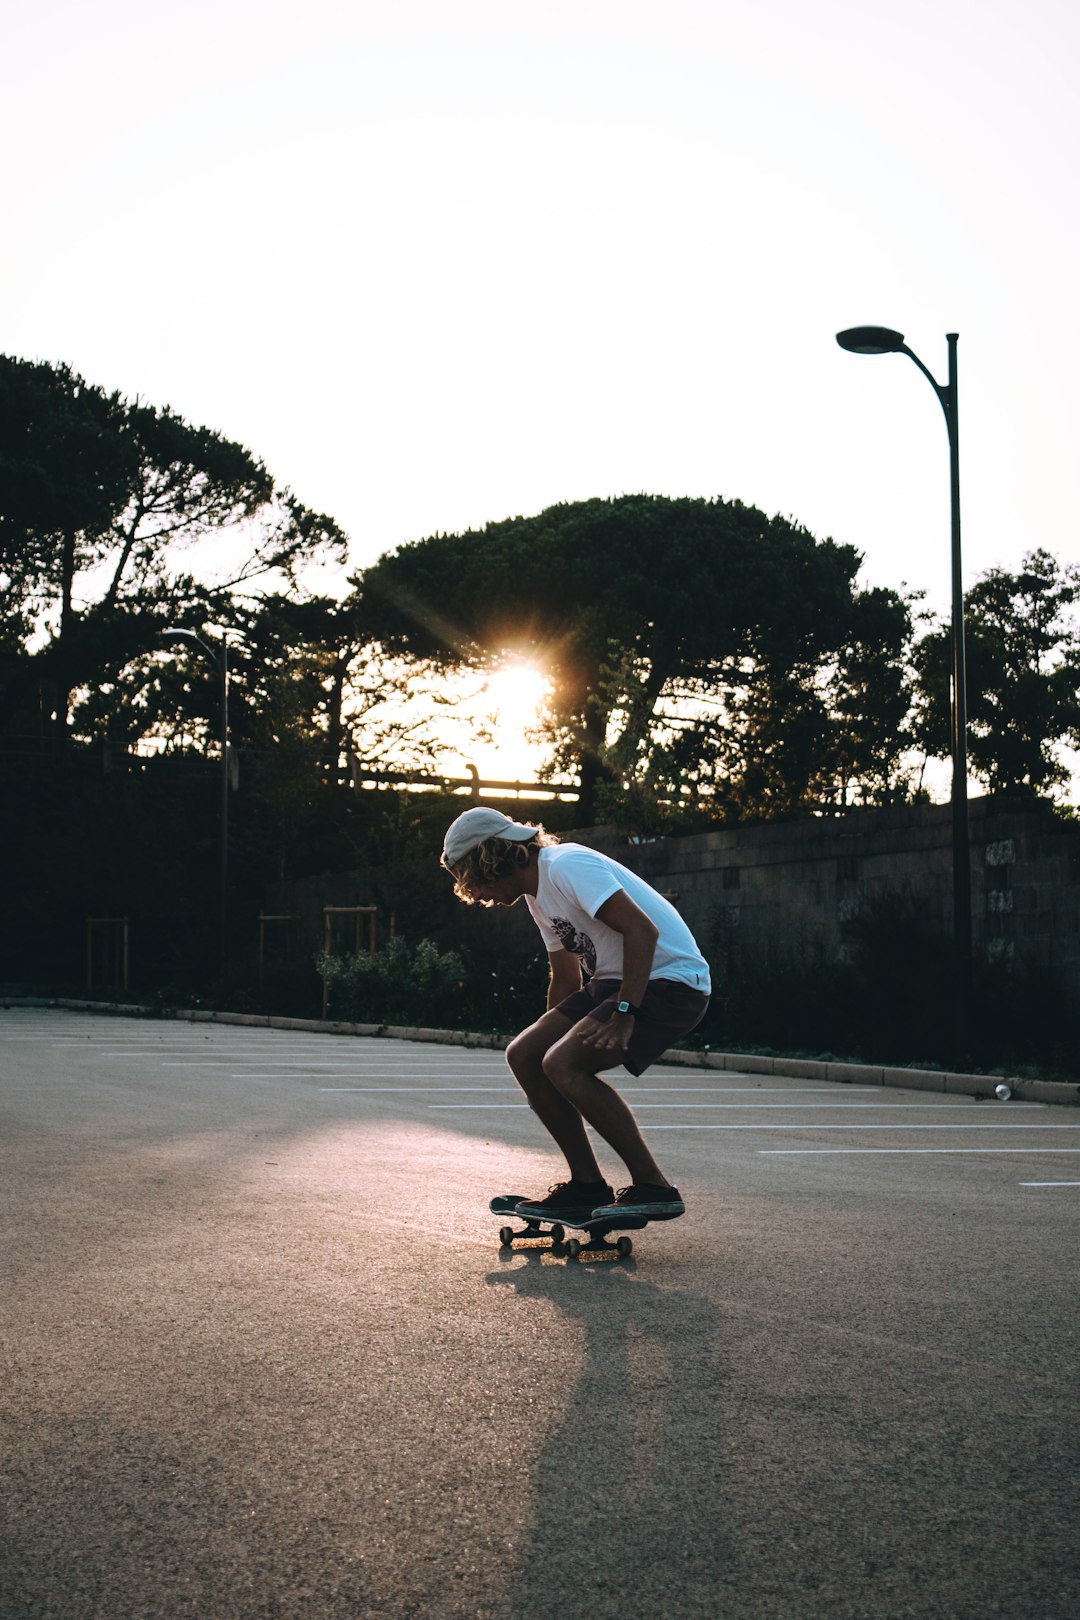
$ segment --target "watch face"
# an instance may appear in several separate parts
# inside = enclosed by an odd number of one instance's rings
[[[631,1005],[627,1000],[622,1000],[617,1003],[617,1012],[624,1014],[631,1010]]]

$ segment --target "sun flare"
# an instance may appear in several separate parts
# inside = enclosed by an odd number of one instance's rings
[[[530,663],[512,661],[493,671],[486,682],[483,699],[485,718],[491,741],[477,748],[475,762],[482,775],[501,780],[534,780],[544,752],[534,735],[550,683],[544,672]]]

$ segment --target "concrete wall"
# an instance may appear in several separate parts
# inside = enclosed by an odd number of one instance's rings
[[[703,946],[720,935],[750,945],[798,952],[819,949],[827,958],[842,951],[841,924],[874,899],[904,896],[926,911],[929,922],[950,934],[952,925],[951,811],[947,805],[857,811],[842,817],[719,830],[690,837],[629,845],[608,829],[581,836],[617,857],[664,892],[670,892]],[[1061,968],[1080,995],[1080,825],[1067,823],[1044,807],[983,798],[970,802],[973,943],[976,959],[1003,958]]]

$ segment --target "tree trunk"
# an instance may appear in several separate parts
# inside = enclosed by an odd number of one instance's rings
[[[76,632],[76,616],[73,606],[73,586],[76,564],[76,537],[74,533],[66,533],[63,538],[61,612],[56,678],[53,691],[55,714],[55,738],[57,755],[62,758],[66,755],[69,741],[68,716],[70,705],[71,689],[69,652]]]
[[[597,791],[600,786],[614,780],[614,774],[601,758],[605,735],[605,715],[589,706],[586,712],[579,763],[579,777],[580,785],[578,823],[582,828],[595,826],[597,817]]]

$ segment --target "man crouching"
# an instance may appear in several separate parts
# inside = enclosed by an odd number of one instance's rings
[[[453,876],[456,895],[468,904],[509,906],[524,898],[543,938],[551,964],[546,1013],[509,1043],[506,1061],[532,1107],[564,1155],[571,1178],[553,1186],[545,1197],[518,1203],[516,1212],[524,1218],[575,1224],[605,1218],[673,1219],[685,1213],[685,1202],[655,1161],[627,1104],[600,1072],[623,1065],[637,1077],[704,1018],[711,991],[709,967],[679,912],[649,884],[612,858],[576,843],[563,843],[539,826],[520,825],[494,808],[476,807],[459,815],[446,832],[441,864]],[[589,1123],[626,1165],[631,1183],[616,1194],[603,1176],[584,1124]]]

